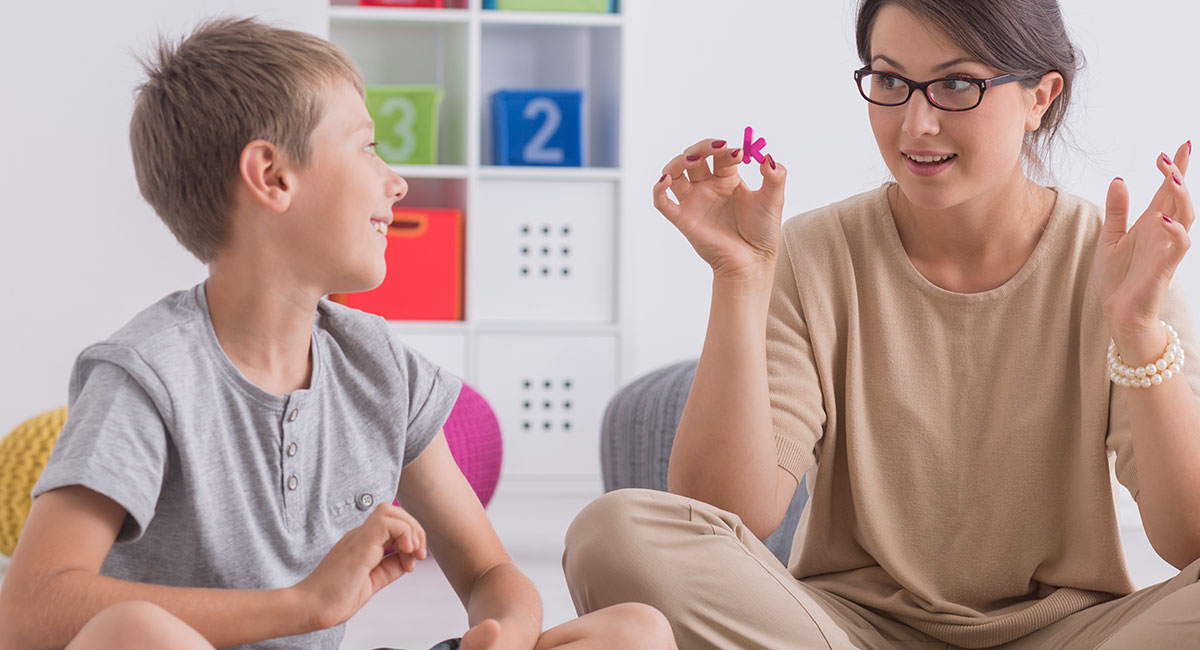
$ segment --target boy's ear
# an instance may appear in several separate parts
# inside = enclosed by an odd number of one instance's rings
[[[284,157],[276,146],[266,140],[258,139],[247,144],[242,151],[239,162],[239,173],[245,190],[253,200],[264,207],[277,213],[285,212],[289,208],[292,195],[292,179]]]

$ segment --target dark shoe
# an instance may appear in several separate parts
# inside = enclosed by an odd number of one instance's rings
[[[461,642],[461,638],[453,638],[441,642],[432,647],[430,650],[459,650]],[[394,648],[377,648],[374,650],[401,650]]]

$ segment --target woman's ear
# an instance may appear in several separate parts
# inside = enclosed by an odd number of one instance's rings
[[[1064,82],[1062,75],[1056,71],[1050,71],[1043,75],[1038,85],[1032,89],[1034,101],[1027,111],[1025,127],[1027,131],[1035,131],[1040,127],[1042,118],[1049,109],[1052,103],[1063,90]]]
[[[279,213],[285,212],[290,205],[293,187],[290,171],[286,163],[286,159],[275,145],[265,140],[259,139],[249,143],[243,148],[239,161],[239,179],[244,190],[253,201],[274,212]]]

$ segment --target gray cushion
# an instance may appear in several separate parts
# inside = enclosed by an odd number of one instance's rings
[[[699,361],[691,360],[665,367],[647,374],[619,390],[608,404],[601,432],[601,459],[605,491],[634,487],[666,491],[668,464],[673,441]],[[808,496],[803,481],[798,487],[780,527],[763,542],[786,565],[800,515]]]

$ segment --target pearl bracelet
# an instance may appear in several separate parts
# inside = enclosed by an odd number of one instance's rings
[[[1115,348],[1115,342],[1110,340],[1107,353],[1107,364],[1110,380],[1118,385],[1128,388],[1147,388],[1153,385],[1159,385],[1182,372],[1185,356],[1176,330],[1164,321],[1159,320],[1167,331],[1169,342],[1162,357],[1156,361],[1143,367],[1131,367],[1124,364]]]

